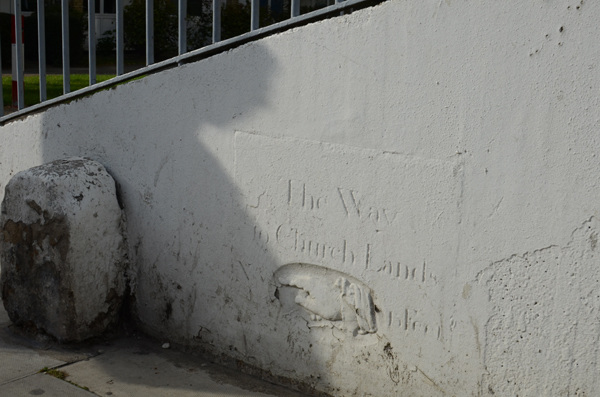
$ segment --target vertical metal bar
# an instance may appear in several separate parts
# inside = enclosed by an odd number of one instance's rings
[[[89,85],[93,85],[97,82],[96,67],[96,46],[95,17],[95,0],[88,0],[88,51],[89,59],[88,63],[89,71]]]
[[[212,33],[212,42],[215,43],[219,42],[221,39],[221,0],[213,0],[213,10]]]
[[[334,4],[338,4],[343,2],[346,0],[335,0]],[[342,16],[344,15],[344,11],[342,10],[339,15]]]
[[[116,55],[116,70],[116,74],[121,76],[124,72],[124,29],[123,6],[123,0],[116,0],[116,34],[117,38],[116,47],[117,54]]]
[[[68,0],[61,0],[62,22],[62,33],[63,75],[63,93],[65,94],[70,92],[70,63],[69,40],[69,7]]]
[[[300,0],[291,0],[291,19],[300,15]]]
[[[2,70],[1,47],[1,34],[0,36],[0,116],[1,118],[4,114],[4,110],[3,93],[4,93],[3,86]]]
[[[187,52],[186,22],[187,10],[187,0],[178,0],[178,39],[179,37],[178,44],[178,54],[181,55]]]
[[[44,0],[37,0],[37,12],[38,34],[38,57],[39,63],[39,92],[40,102],[44,102],[47,98],[46,81],[46,59],[45,36],[45,17]]]
[[[146,0],[146,65],[150,65],[154,63],[154,0]]]
[[[251,30],[255,30],[259,28],[259,8],[260,4],[259,1],[261,0],[252,0],[251,5]]]
[[[21,0],[14,0],[15,12],[15,27],[16,49],[16,58],[15,62],[16,66],[17,86],[17,104],[19,110],[24,108],[24,97],[23,74],[23,35],[22,28],[21,5]]]

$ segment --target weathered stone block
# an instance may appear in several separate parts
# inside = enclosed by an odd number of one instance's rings
[[[6,187],[0,218],[0,257],[1,273],[0,284],[4,305],[12,321],[17,325],[38,328],[62,341],[77,341],[98,335],[117,319],[125,288],[124,273],[127,258],[124,234],[124,219],[117,199],[115,182],[101,163],[83,158],[60,160],[21,172],[14,176]]]

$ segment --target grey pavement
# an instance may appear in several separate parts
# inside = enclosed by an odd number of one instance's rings
[[[169,349],[163,349],[160,342],[141,336],[124,337],[108,342],[103,342],[91,345],[65,347],[42,337],[26,337],[12,325],[0,301],[0,396],[12,397],[41,395],[46,396],[73,396],[78,397],[103,396],[126,397],[181,396],[266,397],[273,396],[300,397],[304,395],[219,366],[206,359]],[[40,371],[44,368],[55,369],[65,374],[64,380]]]

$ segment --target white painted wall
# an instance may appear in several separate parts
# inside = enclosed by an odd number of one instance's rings
[[[123,189],[138,313],[145,330],[153,335],[234,358],[277,375],[306,382],[323,391],[339,396],[532,395],[599,395],[600,275],[598,252],[599,181],[600,3],[588,1],[442,1],[392,0],[376,7],[295,29],[189,65],[140,80],[1,127],[0,187],[17,171],[64,156],[88,156],[105,164]]]

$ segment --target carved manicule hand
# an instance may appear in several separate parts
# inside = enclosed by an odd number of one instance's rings
[[[347,329],[356,330],[360,334],[375,333],[377,330],[375,316],[375,308],[371,290],[365,284],[354,278],[338,271],[315,265],[302,263],[292,263],[284,266],[277,270],[274,276],[277,287],[290,287],[297,290],[293,301],[309,313],[313,321],[323,320],[342,323],[336,325]]]
[[[336,286],[340,289],[342,301],[354,314],[359,327],[358,331],[360,334],[373,333],[377,330],[375,322],[375,312],[370,289],[368,287],[349,281],[346,278],[342,277],[336,280]],[[343,305],[342,307],[342,314],[344,314]]]

